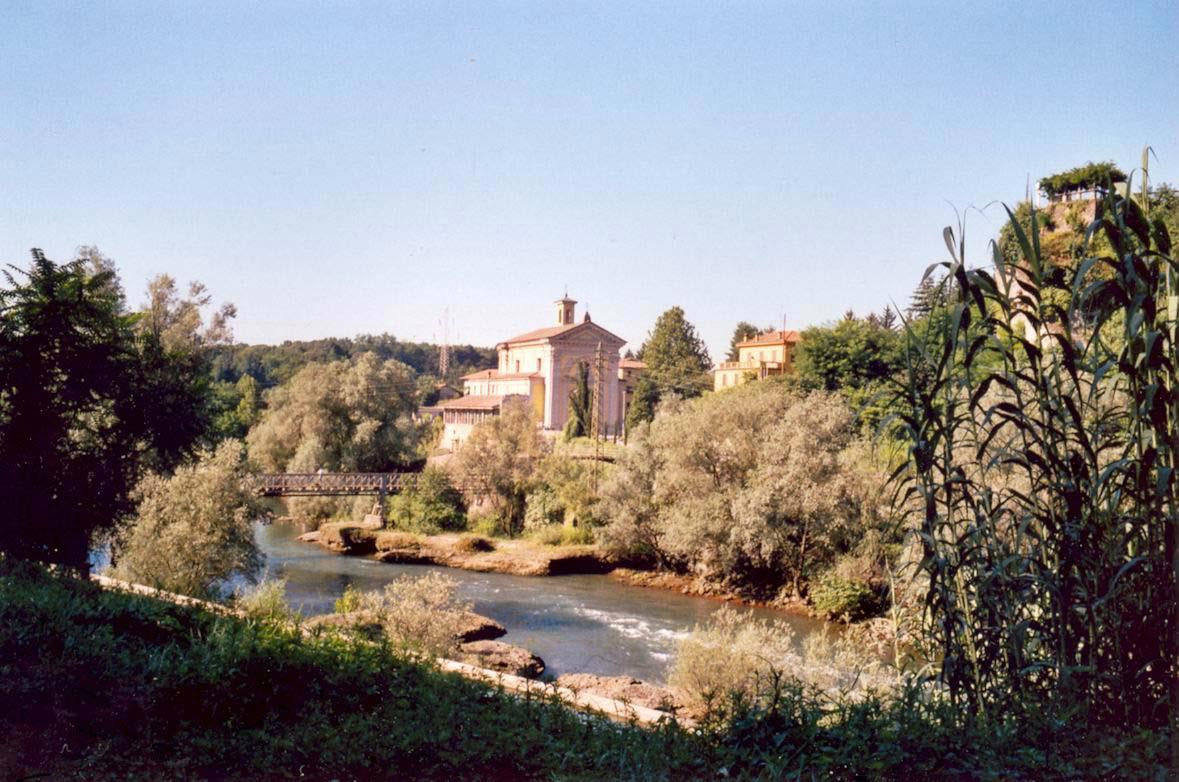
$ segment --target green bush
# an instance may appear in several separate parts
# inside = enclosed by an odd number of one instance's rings
[[[445,471],[433,468],[428,468],[418,476],[416,481],[408,486],[400,493],[390,498],[386,513],[387,523],[400,529],[425,534],[436,534],[443,531],[461,531],[467,526],[466,505],[461,492],[456,489]]]
[[[880,611],[880,599],[867,583],[858,579],[844,577],[834,572],[829,572],[820,577],[817,583],[811,585],[809,593],[810,602],[821,615],[830,619],[843,619],[847,621],[855,621],[873,616]]]

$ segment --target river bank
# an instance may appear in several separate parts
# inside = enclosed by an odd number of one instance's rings
[[[603,575],[631,586],[675,592],[683,595],[772,610],[819,619],[803,600],[765,601],[753,600],[690,575],[632,567],[593,545],[547,545],[524,539],[506,540],[467,534],[422,535],[349,522],[329,522],[298,537],[299,542],[317,544],[339,554],[370,557],[384,563],[410,565],[432,565],[478,572],[534,577],[574,575]]]

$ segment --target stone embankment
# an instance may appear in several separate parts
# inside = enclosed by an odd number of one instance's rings
[[[552,547],[524,540],[494,541],[479,536],[450,534],[423,536],[403,532],[371,529],[347,523],[327,523],[315,531],[303,534],[297,539],[303,542],[316,543],[338,553],[356,556],[371,556],[381,561],[398,564],[430,564],[482,572],[490,572],[527,576],[541,576],[607,573],[615,566],[592,545]]]

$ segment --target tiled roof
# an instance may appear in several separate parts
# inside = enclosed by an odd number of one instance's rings
[[[497,369],[487,369],[485,370],[481,370],[465,375],[460,378],[461,380],[476,379],[487,379],[496,378],[500,375]]]
[[[479,396],[470,395],[439,402],[434,407],[438,409],[480,410],[486,411],[499,409],[505,397],[501,395]]]
[[[796,331],[791,330],[787,331],[778,330],[760,334],[751,339],[740,342],[737,347],[751,346],[771,344],[779,344],[787,342],[797,342],[801,341],[801,335]]]
[[[629,359],[625,358],[620,360],[619,364],[620,368],[633,369],[643,369],[647,368],[645,362],[635,359]]]

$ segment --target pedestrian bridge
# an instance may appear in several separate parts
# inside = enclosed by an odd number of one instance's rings
[[[250,480],[252,490],[260,496],[275,497],[302,496],[345,496],[376,495],[382,498],[389,494],[397,493],[416,482],[418,473],[339,473],[318,472],[314,473],[271,473],[254,475]]]

